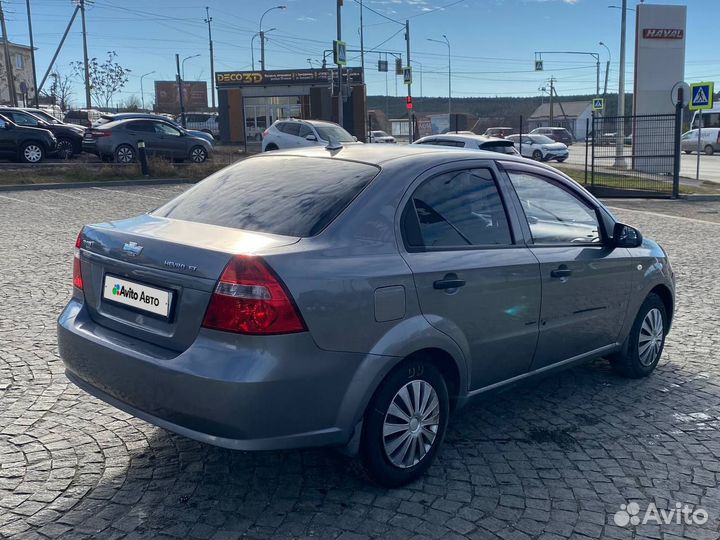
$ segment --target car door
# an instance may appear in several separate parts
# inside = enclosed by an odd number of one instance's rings
[[[171,159],[183,159],[187,157],[189,149],[187,146],[187,139],[181,131],[170,125],[164,122],[153,122],[153,125],[157,139],[157,155]]]
[[[593,201],[566,181],[542,169],[519,164],[506,165],[507,172],[525,217],[532,241],[530,249],[539,262],[542,282],[542,304],[538,343],[532,370],[590,353],[601,354],[604,349],[616,344],[624,320],[633,277],[633,262],[628,249],[610,247],[607,219]]]
[[[159,147],[158,142],[159,142],[152,122],[148,120],[135,120],[127,123],[125,129],[128,140],[126,141],[117,141],[120,142],[129,142],[136,148],[139,141],[143,141],[145,144],[147,154],[152,156],[157,154]]]
[[[299,128],[298,137],[299,139],[298,146],[306,146],[317,145],[317,136],[314,132],[311,127],[305,124],[299,124]],[[310,136],[312,137],[310,139],[306,138]]]
[[[12,124],[0,115],[0,156],[4,158],[16,157],[18,153],[17,143],[16,142]]]
[[[448,164],[420,177],[408,191],[401,220],[403,243],[401,251],[413,274],[421,310],[428,322],[451,337],[467,352],[471,366],[470,385],[473,391],[524,373],[530,367],[537,340],[541,293],[538,261],[517,235],[519,220],[513,208],[507,206],[500,192],[497,171],[491,161],[483,160],[465,160],[462,165]]]

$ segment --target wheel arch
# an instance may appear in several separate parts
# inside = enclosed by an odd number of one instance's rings
[[[673,296],[670,290],[665,284],[659,284],[650,290],[649,294],[656,294],[660,298],[664,305],[667,317],[668,317],[668,326],[667,330],[668,332],[673,319],[674,313],[674,305]]]

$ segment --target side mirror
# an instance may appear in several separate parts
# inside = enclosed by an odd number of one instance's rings
[[[358,140],[359,139],[355,136],[353,136],[353,139],[356,143]]]
[[[613,247],[619,247],[630,248],[639,247],[642,243],[643,238],[639,230],[627,225],[620,223],[615,223],[613,230]]]
[[[312,134],[310,134],[306,136],[305,139],[309,141],[316,141],[318,140],[316,136]]]

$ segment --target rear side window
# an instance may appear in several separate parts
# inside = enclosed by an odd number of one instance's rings
[[[278,125],[278,129],[282,132],[290,135],[297,136],[299,135],[300,125],[297,123],[282,123]]]
[[[331,159],[281,156],[268,156],[248,159],[214,174],[193,188],[153,212],[156,216],[260,232],[301,237],[315,236],[330,224],[371,181],[379,173],[379,168],[366,164]]]

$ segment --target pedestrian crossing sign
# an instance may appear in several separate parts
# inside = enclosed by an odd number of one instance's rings
[[[592,107],[594,111],[600,111],[604,109],[604,98],[594,98],[593,100]]]
[[[705,110],[713,108],[713,102],[714,84],[711,82],[703,82],[701,83],[697,83],[690,85],[690,91],[691,97],[689,105],[689,110]]]

